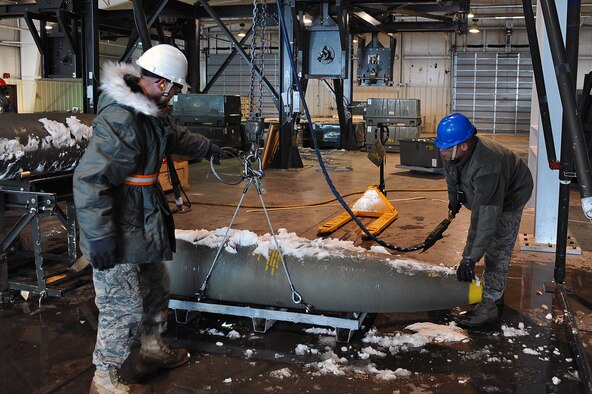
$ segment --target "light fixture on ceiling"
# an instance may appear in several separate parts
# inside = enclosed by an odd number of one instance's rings
[[[480,30],[477,24],[478,20],[479,19],[473,19],[473,22],[469,28],[469,33],[471,33],[475,34],[480,32]]]
[[[246,31],[244,27],[245,26],[244,23],[240,23],[240,29],[238,33],[238,37],[245,37],[246,35]]]
[[[357,43],[358,42],[358,38],[357,35],[354,35],[352,41],[353,43]]]
[[[524,19],[524,16],[522,15],[516,15],[512,16],[496,16],[493,18],[497,20],[512,19]]]
[[[311,25],[313,21],[312,17],[309,15],[305,14],[303,18],[303,23],[306,25]]]
[[[467,18],[472,19],[476,16],[475,15],[473,11],[474,10],[469,10],[468,15],[467,13]]]
[[[54,26],[55,25],[51,22],[47,22],[45,25],[45,29],[46,31],[50,31],[53,30]]]

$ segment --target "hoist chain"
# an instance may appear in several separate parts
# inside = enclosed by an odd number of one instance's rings
[[[252,18],[253,28],[253,33],[250,50],[251,60],[250,72],[249,107],[249,111],[248,120],[254,120],[262,115],[263,83],[265,52],[268,46],[266,35],[267,26],[266,22],[267,16],[267,7],[266,0],[253,0],[253,14]],[[259,90],[257,98],[255,92],[255,79],[258,78]],[[257,75],[256,69],[259,69],[261,75]]]
[[[256,70],[255,72],[256,53],[258,33],[257,22],[258,15],[257,10],[257,0],[253,0],[253,6],[252,27],[253,31],[250,52],[251,61],[250,66],[250,74],[249,97],[249,109],[248,120],[254,120],[256,116],[255,111],[254,89]]]
[[[247,138],[251,145],[251,156],[255,161],[258,157],[259,141],[263,132],[264,125],[262,113],[263,99],[263,81],[265,53],[268,48],[266,36],[267,24],[267,7],[266,0],[253,0],[253,17],[252,15],[253,31],[250,52],[251,59],[250,70],[249,105],[249,112],[245,129]],[[259,90],[257,97],[255,91],[255,79],[258,78]],[[256,76],[258,68],[260,74]]]
[[[259,68],[261,71],[261,76],[265,75],[264,71],[265,65],[265,55],[268,48],[268,41],[266,38],[266,33],[267,27],[266,23],[267,15],[267,7],[266,0],[261,0],[261,12],[259,13],[260,33],[260,58],[259,56],[260,63]],[[261,118],[262,114],[263,90],[263,79],[262,76],[259,80],[259,86],[258,109],[258,114]]]

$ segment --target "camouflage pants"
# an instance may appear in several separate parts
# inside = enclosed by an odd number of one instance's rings
[[[141,334],[148,335],[164,331],[167,317],[169,294],[169,277],[163,262],[146,264],[121,264],[105,271],[93,270],[93,279],[96,297],[95,302],[99,311],[99,318],[96,345],[93,355],[93,362],[98,369],[119,368],[130,354],[132,344],[139,342]]]
[[[483,297],[496,300],[502,297],[506,284],[512,254],[519,230],[523,208],[517,210],[508,212],[502,212],[499,218],[494,236],[484,255],[485,268],[484,273],[484,282]]]

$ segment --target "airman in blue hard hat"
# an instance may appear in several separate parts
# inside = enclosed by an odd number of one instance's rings
[[[474,327],[499,321],[498,306],[503,305],[503,295],[512,254],[521,221],[523,208],[530,198],[533,187],[533,179],[527,165],[510,150],[490,139],[477,136],[477,129],[467,117],[459,113],[453,113],[443,117],[438,126],[435,144],[440,150],[440,154],[443,159],[449,198],[449,209],[453,216],[457,214],[463,205],[471,211],[470,224],[462,259],[457,270],[458,281],[473,281],[475,265],[483,258],[485,262],[483,299],[474,309],[458,318],[459,326]]]

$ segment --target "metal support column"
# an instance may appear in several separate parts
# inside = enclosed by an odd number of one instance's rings
[[[83,30],[83,38],[82,42],[84,43],[83,57],[84,69],[83,67],[84,109],[84,113],[96,113],[96,105],[98,98],[98,87],[100,78],[99,67],[99,55],[98,44],[99,40],[98,21],[98,0],[85,0],[82,22]]]
[[[64,37],[69,49],[74,56],[74,76],[78,78],[80,77],[81,63],[81,59],[80,54],[81,50],[79,41],[80,35],[78,34],[77,27],[78,21],[73,14],[69,13],[61,9],[56,12],[56,17],[60,28],[64,35]]]
[[[187,81],[191,88],[191,92],[200,92],[201,87],[200,74],[200,22],[198,18],[193,20],[189,20],[185,28],[185,48],[189,66],[188,71]]]
[[[554,278],[557,283],[564,283],[565,277],[567,238],[569,211],[570,188],[572,179],[575,177],[573,158],[573,147],[569,132],[569,125],[564,112],[563,116],[561,150],[561,166],[559,176],[560,183],[559,187],[559,199],[556,248],[554,274]],[[569,66],[571,70],[571,81],[574,91],[576,85],[579,48],[580,19],[581,1],[569,1],[567,11],[566,51]]]
[[[356,138],[353,134],[353,117],[352,113],[353,93],[353,83],[355,77],[353,73],[353,54],[352,35],[348,34],[349,45],[347,53],[348,78],[343,80],[343,100],[345,107],[345,113],[350,140],[348,149],[357,149],[357,142]]]
[[[356,141],[352,141],[352,117],[350,107],[352,99],[353,89],[353,84],[352,71],[353,67],[352,50],[352,38],[349,29],[349,11],[343,7],[342,1],[337,0],[337,24],[339,27],[341,46],[346,55],[345,64],[347,78],[341,79],[334,79],[334,84],[336,103],[341,131],[340,134],[339,148],[348,150],[353,149]]]
[[[540,3],[546,27],[558,84],[563,106],[563,113],[567,118],[571,139],[575,152],[576,171],[581,200],[581,206],[586,217],[592,220],[592,179],[590,165],[584,138],[583,137],[583,130],[576,102],[576,98],[575,89],[572,83],[571,71],[567,60],[566,50],[563,42],[559,20],[555,3],[548,0],[541,0]]]
[[[41,235],[39,218],[37,214],[36,214],[31,217],[33,252],[36,269],[37,285],[37,289],[41,297],[45,296],[46,290],[46,284],[45,280],[46,276],[45,270],[44,259],[42,254],[41,243]]]
[[[297,44],[294,39],[295,31],[295,5],[292,0],[288,0],[282,4],[284,18],[288,39],[292,46],[287,48],[285,44],[284,32],[280,28],[280,90],[279,125],[280,139],[279,148],[274,161],[274,166],[277,162],[282,169],[293,168],[302,168],[303,166],[297,147],[293,146],[292,139],[295,122],[295,117],[292,111],[293,100],[295,96],[293,93],[295,84],[294,75],[291,64],[290,58],[294,59],[294,54]],[[309,126],[312,133],[312,125]]]
[[[540,116],[542,125],[542,129],[545,142],[548,163],[550,169],[558,169],[558,165],[553,137],[547,94],[544,77],[538,38],[537,37],[535,20],[531,0],[523,0],[523,7],[526,29],[528,38],[536,90],[538,99]]]
[[[41,64],[42,76],[46,77],[45,73],[46,69],[45,65],[47,61],[47,48],[48,46],[46,42],[47,41],[45,28],[45,21],[41,19],[41,15],[30,11],[25,11],[24,18],[30,33],[41,55]],[[35,24],[33,19],[38,19],[42,24],[41,29],[38,30]]]
[[[335,94],[338,112],[340,127],[341,128],[339,148],[341,149],[352,150],[357,148],[357,142],[353,134],[353,117],[351,111],[351,105],[353,97],[353,78],[352,74],[353,66],[353,54],[350,47],[347,51],[347,58],[348,76],[346,79],[338,80],[334,80]],[[348,36],[351,43],[351,35],[348,34]]]

